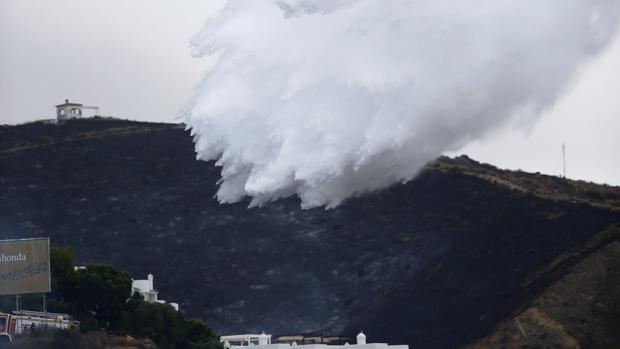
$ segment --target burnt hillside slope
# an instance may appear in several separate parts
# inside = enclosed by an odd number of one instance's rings
[[[514,316],[501,323],[486,337],[464,346],[469,349],[483,349],[504,348],[508,349],[533,348],[575,348],[604,349],[620,347],[620,240],[620,225],[614,225],[600,233],[573,253],[565,254],[559,257],[551,263],[553,269],[564,269],[559,280],[553,283],[521,309],[517,309]],[[574,257],[577,262],[562,266],[564,261]],[[606,239],[607,243],[601,244]]]
[[[543,195],[526,183],[539,183],[532,174],[522,174],[531,181],[513,186],[510,178],[520,178],[465,158],[438,160],[412,182],[349,201],[335,209],[300,210],[298,199],[281,200],[261,208],[247,209],[247,202],[221,206],[213,199],[220,170],[209,163],[196,161],[191,138],[179,125],[142,123],[114,120],[76,120],[61,126],[36,124],[0,128],[0,238],[49,236],[55,244],[73,246],[79,263],[108,263],[131,272],[138,279],[152,272],[161,298],[177,302],[188,315],[200,317],[221,333],[264,331],[275,333],[314,332],[354,334],[362,328],[372,341],[400,342],[427,349],[454,348],[485,336],[563,276],[547,270],[558,257],[579,249],[601,231],[620,219],[617,206],[617,188],[592,186],[603,193],[583,194],[578,201],[561,195],[563,186],[573,186],[576,182],[550,177],[556,196]],[[584,256],[565,261],[575,265]],[[605,201],[597,201],[596,195],[604,195]]]

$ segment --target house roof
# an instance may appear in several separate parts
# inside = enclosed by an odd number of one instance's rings
[[[68,99],[65,99],[65,103],[64,104],[56,105],[57,108],[61,107],[72,106],[83,106],[83,104],[77,103],[70,103]]]
[[[258,339],[262,337],[263,336],[265,336],[265,338],[271,338],[271,335],[259,334],[242,334],[238,335],[234,335],[222,336],[220,337],[220,341],[222,342],[226,340],[230,342],[241,342],[253,339]]]

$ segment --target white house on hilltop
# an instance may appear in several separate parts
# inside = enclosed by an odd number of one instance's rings
[[[93,114],[97,115],[100,107],[94,106],[86,106],[82,104],[78,103],[71,102],[67,99],[65,99],[65,103],[56,106],[57,122],[61,122],[70,119],[82,118],[84,115],[83,111],[86,109],[93,110]]]
[[[163,300],[158,300],[158,291],[154,289],[153,281],[155,277],[151,274],[147,274],[147,279],[139,280],[132,280],[132,295],[136,293],[140,294],[144,298],[146,302],[151,303],[170,304],[177,312],[179,309],[178,303],[169,303]]]

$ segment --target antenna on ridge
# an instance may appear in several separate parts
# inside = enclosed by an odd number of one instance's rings
[[[563,177],[566,178],[566,146],[564,142],[562,144],[562,148],[563,166]]]

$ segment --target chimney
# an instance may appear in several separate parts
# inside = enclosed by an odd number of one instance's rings
[[[69,100],[67,99],[65,99],[65,104],[68,104],[69,102]]]
[[[356,338],[357,342],[358,345],[362,344],[366,344],[366,335],[361,331],[357,336]]]
[[[266,335],[264,331],[259,335],[259,345],[268,345],[269,343],[268,339],[269,339],[268,335]]]

